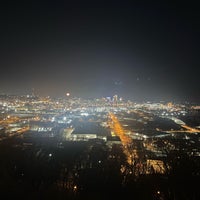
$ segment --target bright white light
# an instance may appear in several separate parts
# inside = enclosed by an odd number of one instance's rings
[[[85,112],[80,114],[83,116],[88,116],[89,114]]]

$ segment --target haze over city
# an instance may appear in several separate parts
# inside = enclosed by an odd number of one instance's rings
[[[200,89],[199,78],[199,46],[200,42],[199,35],[199,9],[195,2],[154,2],[115,1],[34,1],[5,3],[1,4],[1,31],[0,35],[1,47],[0,64],[1,68],[0,93],[19,94],[31,94],[33,87],[35,92],[41,95],[63,96],[69,91],[72,96],[85,97],[103,97],[117,95],[134,100],[166,100],[191,101],[200,102],[199,93]]]
[[[200,200],[200,194],[200,78],[199,58],[200,46],[200,14],[197,2],[159,1],[100,0],[86,1],[51,0],[45,1],[41,0],[29,1],[7,1],[0,4],[0,21],[1,25],[0,38],[0,64],[1,70],[0,89],[0,194],[4,199],[53,200],[85,200],[128,199],[132,198],[140,200]]]

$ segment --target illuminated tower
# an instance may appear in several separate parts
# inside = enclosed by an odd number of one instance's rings
[[[117,103],[116,102],[118,101],[118,97],[119,96],[115,95],[113,97],[113,102]]]
[[[31,93],[32,97],[35,97],[35,90],[36,89],[32,88],[32,95]]]

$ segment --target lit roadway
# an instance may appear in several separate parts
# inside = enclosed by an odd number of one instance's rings
[[[3,126],[7,126],[12,123],[16,123],[20,121],[20,118],[16,117],[7,117],[6,119],[2,120],[0,120],[0,125]]]
[[[193,128],[187,125],[181,120],[175,117],[167,117],[172,120],[177,124],[181,126],[183,128],[187,130],[177,130],[165,131],[168,133],[182,132],[193,133],[200,133],[200,130],[195,128]]]
[[[22,134],[30,129],[30,127],[29,126],[25,126],[21,128],[14,133],[14,135],[18,135]]]
[[[182,127],[186,129],[187,130],[174,130],[166,131],[164,132],[171,133],[175,133],[179,132],[186,133],[200,133],[200,130],[195,128],[190,127],[186,125],[181,125]]]
[[[128,149],[128,146],[132,143],[132,139],[124,133],[124,131],[120,123],[117,118],[113,113],[109,113],[109,116],[112,121],[111,123],[111,127],[113,128],[115,134],[120,137],[120,139],[124,148],[124,152],[127,158],[127,161],[131,166],[133,162],[132,159],[132,154],[130,149]]]
[[[3,120],[0,120],[0,125],[7,128],[9,125],[10,124],[15,123],[17,123],[23,120],[17,117],[9,117]],[[9,134],[5,137],[1,137],[0,140],[1,141],[8,138],[6,137],[9,136],[7,137],[18,136],[24,133],[30,129],[30,127],[29,126],[25,126],[23,127],[22,127],[16,131],[8,133]]]

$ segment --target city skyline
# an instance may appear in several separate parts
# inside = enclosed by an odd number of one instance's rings
[[[175,100],[200,102],[199,66],[200,62],[198,57],[199,47],[199,13],[195,4],[177,3],[139,3],[115,1],[106,2],[102,1],[91,2],[87,1],[73,3],[58,1],[54,2],[32,1],[28,3],[21,3],[3,4],[1,14],[2,30],[0,34],[1,42],[1,51],[0,62],[1,68],[0,93],[30,93],[33,87],[40,95],[62,96],[69,92],[72,96],[87,97],[103,97],[117,95],[136,100],[163,100],[170,101]]]
[[[7,199],[16,198],[36,200],[37,199],[68,199],[72,200],[87,199],[112,199],[113,197],[128,198],[132,195],[137,199],[145,200],[176,199],[199,199],[200,142],[199,138],[200,130],[200,106],[188,103],[180,104],[169,102],[154,103],[150,102],[142,103],[121,100],[115,95],[112,100],[104,98],[99,99],[65,98],[54,99],[28,95],[21,96],[13,95],[0,95],[0,152],[2,176],[0,180],[2,196],[6,196]]]

